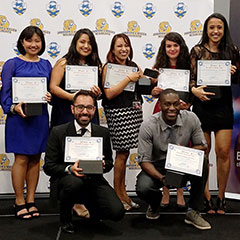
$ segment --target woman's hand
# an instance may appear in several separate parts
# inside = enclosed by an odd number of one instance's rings
[[[51,93],[47,91],[46,96],[45,94],[45,99],[48,103],[51,102],[52,97]]]
[[[208,92],[204,91],[204,88],[208,87],[205,85],[201,85],[203,86],[196,87],[192,87],[192,93],[202,101],[205,102],[203,101],[208,101],[211,99],[209,98],[207,97],[209,96],[214,96],[215,94],[216,93]]]
[[[232,75],[237,71],[237,67],[235,65],[231,65],[231,69],[230,72],[231,70],[231,75]]]
[[[189,108],[191,104],[189,103],[187,103],[180,99],[180,110],[185,110],[189,109]]]
[[[21,102],[19,103],[15,106],[13,110],[22,117],[25,118],[28,116],[23,113],[22,105],[25,103]]]
[[[135,72],[131,73],[127,76],[131,82],[137,82],[142,76],[143,78],[143,73],[141,69],[137,72]]]
[[[91,88],[91,91],[94,95],[97,99],[102,93],[99,87],[95,85]]]
[[[157,97],[155,98],[159,97],[160,93],[164,90],[158,87],[154,87],[152,90],[151,94],[153,95],[151,96]]]

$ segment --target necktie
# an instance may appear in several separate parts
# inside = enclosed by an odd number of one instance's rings
[[[82,136],[86,133],[87,129],[85,128],[81,128],[80,131],[81,132],[77,134],[80,136]]]
[[[169,127],[169,143],[176,144],[176,137],[174,132],[174,128],[173,127]]]

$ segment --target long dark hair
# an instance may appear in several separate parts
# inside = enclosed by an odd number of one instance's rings
[[[108,51],[107,58],[107,62],[112,63],[116,63],[116,64],[118,63],[116,59],[115,54],[113,52],[115,44],[117,40],[117,39],[122,38],[124,39],[125,43],[129,45],[130,49],[129,58],[128,56],[127,62],[126,60],[127,65],[131,63],[132,61],[133,55],[133,51],[129,37],[125,34],[121,33],[120,34],[116,34],[112,39],[109,52]]]
[[[154,68],[158,69],[161,68],[168,68],[170,67],[170,63],[169,58],[166,53],[166,40],[173,41],[171,42],[176,42],[180,47],[180,52],[177,58],[176,67],[178,69],[188,69],[190,68],[190,64],[189,51],[184,39],[183,38],[179,33],[175,32],[171,32],[167,34],[166,34],[162,41],[157,54],[156,61],[154,65]]]
[[[23,40],[28,40],[32,38],[32,37],[35,33],[39,36],[41,40],[42,46],[40,50],[37,54],[38,56],[42,55],[45,50],[45,45],[46,47],[44,35],[41,29],[35,26],[28,26],[21,32],[17,42],[17,47],[19,52],[23,55],[27,54],[22,44]]]
[[[207,32],[208,23],[210,19],[215,18],[219,19],[223,22],[224,26],[224,34],[218,46],[218,49],[222,59],[232,59],[235,48],[231,37],[229,29],[228,24],[224,16],[219,13],[213,13],[205,20],[202,37],[199,43],[200,45],[204,45],[208,43],[209,42],[209,38]]]
[[[76,49],[76,45],[78,40],[81,36],[82,34],[86,34],[89,36],[90,42],[92,49],[92,51],[85,59],[86,64],[90,66],[99,66],[103,65],[101,63],[100,57],[99,59],[98,49],[95,37],[91,30],[84,28],[85,29],[81,29],[76,32],[73,38],[67,54],[63,57],[65,57],[67,61],[67,64],[72,65],[79,65],[80,56]]]

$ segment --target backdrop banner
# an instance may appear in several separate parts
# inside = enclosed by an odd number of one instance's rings
[[[44,32],[46,40],[46,50],[42,57],[48,59],[54,65],[56,61],[66,53],[68,49],[73,36],[78,29],[83,28],[88,28],[93,31],[96,37],[98,45],[101,60],[104,64],[111,40],[114,34],[124,32],[130,37],[133,48],[134,56],[134,61],[143,69],[148,68],[152,68],[161,41],[166,34],[172,31],[179,32],[184,38],[190,50],[199,41],[202,34],[203,24],[206,18],[213,12],[214,0],[140,0],[136,1],[122,0],[118,1],[110,0],[50,0],[43,0],[39,1],[31,0],[1,0],[0,17],[0,41],[1,45],[0,66],[0,70],[7,59],[12,58],[19,54],[16,47],[16,43],[20,33],[26,26],[31,25],[38,26]],[[13,154],[6,154],[4,144],[4,129],[6,117],[0,107],[0,193],[12,193],[11,178],[10,173],[13,162]],[[135,191],[135,186],[136,176],[139,171],[139,167],[136,161],[136,149],[131,151],[127,166],[127,177],[126,183],[128,191]],[[42,172],[43,159],[42,157],[40,180],[38,185],[37,192],[49,192],[49,187],[48,177]],[[143,96],[144,100],[144,118],[152,114],[152,110],[156,100],[151,96]],[[211,176],[210,187],[216,188],[215,171],[211,171]],[[102,124],[106,124],[104,113],[99,101],[99,111]],[[112,184],[112,171],[106,176]],[[211,165],[214,170],[215,165],[214,157]]]

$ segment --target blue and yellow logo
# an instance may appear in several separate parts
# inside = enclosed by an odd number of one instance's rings
[[[101,125],[106,125],[107,123],[107,121],[104,110],[102,107],[98,109],[100,124]]]
[[[97,35],[106,35],[115,34],[115,32],[110,30],[109,29],[109,25],[106,20],[105,18],[99,18],[101,19],[97,19],[96,24],[96,30],[92,31]]]
[[[119,1],[116,1],[112,6],[112,12],[115,17],[118,18],[122,16],[125,10],[125,8],[123,4]]]
[[[158,33],[154,33],[153,36],[164,37],[167,33],[171,32],[172,28],[169,23],[168,21],[162,21],[164,22],[160,22],[159,27],[159,31]]]
[[[51,42],[48,46],[47,52],[50,57],[54,59],[57,57],[58,57],[59,54],[61,50],[61,48],[58,44],[57,42]]]
[[[136,21],[132,20],[134,21],[129,21],[127,26],[128,28],[127,27],[127,32],[125,32],[125,34],[131,37],[137,37],[141,38],[142,36],[146,36],[147,34],[143,32],[140,32],[140,25],[136,22],[138,21]]]
[[[0,125],[5,125],[7,116],[8,115],[4,114],[3,110],[0,105]]]
[[[77,27],[73,20],[72,19],[68,19],[64,21],[63,26],[63,31],[59,31],[58,34],[62,34],[64,36],[73,36],[76,32]]]
[[[18,31],[16,29],[10,28],[9,29],[10,24],[9,21],[8,21],[6,16],[2,15],[0,15],[0,32],[10,33]]]
[[[156,52],[156,48],[150,43],[147,43],[143,48],[143,50],[142,51],[146,59],[150,60],[151,59],[152,59]]]
[[[59,14],[60,10],[60,5],[56,2],[58,1],[50,1],[47,5],[46,7],[47,11],[47,12],[49,15],[50,16],[54,18],[55,17]]]
[[[153,16],[154,16],[156,12],[156,7],[152,4],[154,3],[149,2],[148,3],[147,2],[143,8],[143,13],[146,18],[149,19],[153,18]]]
[[[28,5],[23,1],[25,0],[16,0],[12,2],[12,6],[14,11],[15,11],[15,13],[19,15],[23,15],[25,12],[27,8],[26,6]]]
[[[11,170],[10,161],[7,156],[6,154],[0,154],[0,171],[6,171]]]
[[[143,97],[147,103],[152,103],[155,99],[156,98],[151,95],[144,95]]]
[[[40,165],[39,168],[40,166],[40,171],[43,171],[44,160],[41,155],[40,161]]]
[[[20,53],[17,47],[17,42],[16,42],[12,44],[12,48],[15,54],[18,56],[20,55]]]
[[[138,157],[137,153],[132,153],[129,158],[129,164],[127,164],[127,167],[132,170],[136,170],[140,169],[140,165],[138,163]]]
[[[90,15],[93,9],[92,4],[89,0],[83,0],[81,4],[79,4],[79,10],[82,15],[85,16],[85,17]]]
[[[187,6],[183,3],[185,2],[179,2],[175,7],[174,12],[176,16],[180,19],[181,19],[186,15],[187,11]]]
[[[30,24],[31,26],[35,26],[41,29],[44,34],[50,34],[50,32],[46,30],[43,30],[44,26],[40,19],[38,18],[34,18],[30,20]]]
[[[42,31],[43,29],[43,25],[40,19],[38,18],[34,18],[30,20],[30,25],[35,26],[41,29]]]
[[[200,20],[196,19],[198,20],[193,20],[190,24],[190,32],[183,33],[186,35],[193,36],[201,36],[203,31],[202,22],[201,24]]]

